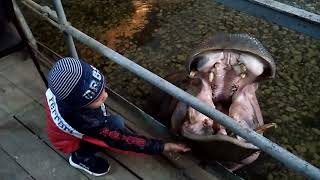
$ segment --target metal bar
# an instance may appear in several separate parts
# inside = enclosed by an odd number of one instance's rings
[[[13,0],[12,3],[13,3],[14,11],[16,16],[27,39],[34,48],[37,48],[37,44],[35,39],[25,19],[18,6],[17,5],[15,0]]]
[[[27,42],[26,45],[30,53],[31,58],[36,68],[46,87],[48,87],[48,83],[46,78],[41,68],[38,60],[34,53],[33,49],[37,49],[37,46],[36,41],[29,27],[26,22],[24,17],[19,8],[17,5],[15,0],[12,1],[15,13],[15,18],[14,23],[19,33],[19,34],[24,42]]]
[[[67,21],[63,8],[61,1],[62,0],[53,0],[54,6],[56,10],[58,16],[58,20],[59,24],[63,25],[67,25],[68,24]],[[64,31],[64,33],[63,31],[66,40],[69,51],[69,52],[71,55],[73,57],[77,59],[78,59],[78,55],[75,46],[72,36],[68,34],[68,33]]]
[[[31,4],[29,4],[24,1],[22,1],[22,5],[23,4],[27,7],[32,11],[39,15],[41,17],[48,21],[48,22],[54,26],[59,29],[59,25],[60,26],[56,21],[52,20],[53,19],[55,18],[50,19],[52,18],[50,17],[49,16],[50,13],[46,13],[42,11],[44,10],[39,9],[35,6],[34,6]]]
[[[310,12],[303,9],[301,9],[279,2],[275,0],[248,0],[254,3],[260,4],[262,6],[268,7],[281,12],[290,14],[297,17],[305,19],[307,21],[309,21],[320,24],[320,15],[313,13]]]
[[[273,0],[214,0],[226,6],[230,7],[234,9],[257,17],[262,18],[288,28],[294,30],[298,32],[304,33],[315,38],[320,39],[320,15],[315,14],[304,10],[287,5]]]
[[[52,10],[47,6],[42,6],[38,4],[31,0],[24,0],[21,2],[25,5],[29,5],[28,7],[30,8],[31,7],[40,11],[42,15],[43,14],[46,14],[50,16],[50,18],[54,19],[54,21],[58,22],[58,18],[56,13],[57,12]]]
[[[103,55],[150,83],[171,95],[184,102],[190,105],[197,110],[208,116],[208,117],[216,119],[219,123],[223,125],[227,128],[244,138],[275,158],[280,161],[288,167],[293,169],[300,173],[305,175],[310,178],[315,179],[320,179],[320,170],[314,166],[307,162],[299,158],[283,148],[257,133],[250,129],[243,128],[230,117],[216,110],[209,107],[204,103],[193,96],[189,94],[146,69],[128,59],[87,35],[78,30],[70,25],[62,25],[58,27],[63,31],[65,31],[81,42],[94,49]]]

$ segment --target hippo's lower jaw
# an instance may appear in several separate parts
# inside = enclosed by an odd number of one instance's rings
[[[182,130],[186,130],[190,132],[190,133],[199,134],[197,135],[202,135],[206,136],[214,134],[214,129],[212,127],[208,126],[206,126],[201,122],[193,124],[188,123],[190,122],[185,122],[182,127]]]
[[[225,128],[221,126],[222,127],[217,128],[212,126],[214,125],[212,124],[211,126],[208,124],[206,124],[206,120],[203,125],[202,122],[195,124],[191,124],[187,122],[185,122],[182,126],[181,131],[189,131],[191,133],[200,135],[205,136],[209,136],[215,134],[227,135],[227,132]],[[216,129],[220,129],[216,132],[215,131]],[[213,123],[213,122],[211,119],[211,123]],[[208,119],[207,121],[209,121]]]

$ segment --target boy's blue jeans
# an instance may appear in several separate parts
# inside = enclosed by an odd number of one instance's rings
[[[76,149],[77,154],[81,156],[82,155],[86,156],[90,155],[94,155],[97,152],[102,151],[102,149],[104,149],[99,146],[89,143],[85,141],[81,141],[80,143],[80,147],[77,151]],[[108,127],[112,127],[114,129],[121,129],[121,130],[125,128],[124,121],[124,120],[121,116],[112,114],[109,114],[107,117],[107,119]]]
[[[107,116],[107,122],[109,127],[112,127],[116,129],[124,129],[125,125],[124,124],[124,120],[121,116],[112,114],[109,114],[109,116]]]

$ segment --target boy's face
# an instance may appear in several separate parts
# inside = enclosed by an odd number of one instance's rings
[[[95,101],[88,105],[88,108],[92,109],[96,109],[100,107],[102,104],[103,103],[105,102],[108,96],[107,91],[106,93],[105,89],[103,89],[100,95]]]

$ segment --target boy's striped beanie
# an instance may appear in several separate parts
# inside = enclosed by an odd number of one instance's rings
[[[68,105],[75,108],[79,108],[84,107],[88,105],[94,101],[101,93],[104,87],[104,77],[96,68],[81,60],[68,57],[61,59],[54,64],[48,75],[48,84],[49,88],[56,97],[57,101],[63,102]]]

